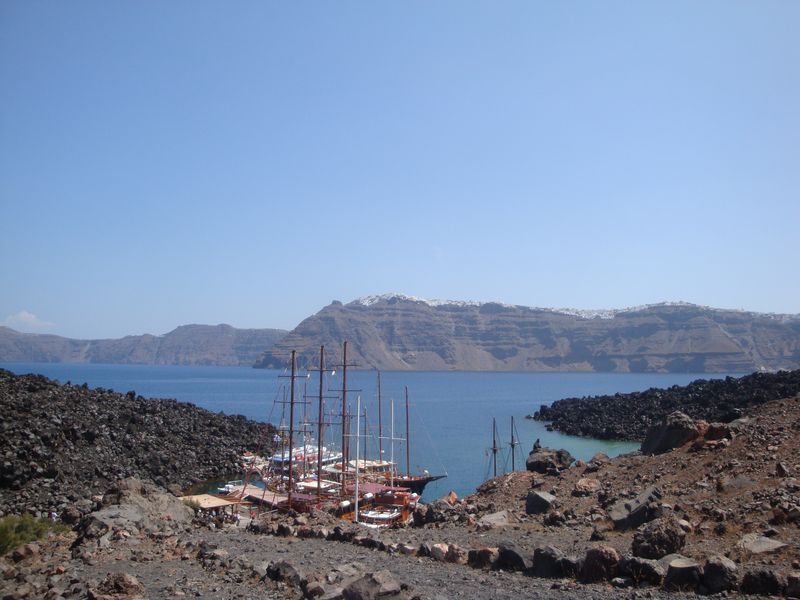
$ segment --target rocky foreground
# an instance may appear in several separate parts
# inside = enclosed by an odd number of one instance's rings
[[[800,370],[773,373],[755,373],[744,377],[709,380],[697,380],[686,386],[674,386],[668,389],[652,388],[642,392],[558,400],[549,406],[543,406],[530,417],[543,421],[549,421],[552,428],[565,433],[602,439],[612,439],[642,441],[649,428],[659,423],[671,412],[680,410],[694,419],[702,419],[710,422],[734,420],[744,410],[770,401],[794,396],[800,392]]]
[[[164,488],[130,478],[112,485],[76,523],[72,532],[18,548],[0,562],[0,597],[7,598],[251,598],[365,599],[536,598],[688,598],[700,594],[751,594],[800,598],[800,397],[795,396],[754,406],[730,423],[706,423],[676,412],[647,435],[646,445],[653,454],[636,453],[612,459],[600,454],[587,463],[574,463],[567,453],[538,447],[529,454],[526,471],[502,475],[483,484],[475,494],[463,499],[447,497],[417,509],[412,526],[378,531],[338,521],[329,515],[260,515],[254,522],[210,527]]]
[[[190,404],[169,400],[146,399],[131,392],[126,395],[103,389],[90,389],[86,386],[63,385],[39,375],[18,376],[0,368],[0,516],[28,512],[41,517],[52,511],[85,514],[92,506],[91,497],[102,493],[118,480],[129,477],[138,477],[177,491],[193,483],[238,472],[243,450],[256,450],[260,440],[269,439],[265,430],[268,426],[241,417],[212,413]]]

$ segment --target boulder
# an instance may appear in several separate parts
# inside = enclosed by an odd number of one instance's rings
[[[413,556],[417,554],[418,547],[408,544],[400,544],[398,548],[399,553],[403,555],[409,556]]]
[[[280,562],[270,564],[267,569],[267,576],[272,580],[285,582],[296,588],[300,588],[307,580],[305,573],[287,561],[278,561]]]
[[[469,550],[467,564],[474,568],[489,569],[495,566],[499,558],[499,548],[482,548]]]
[[[687,557],[677,553],[667,555],[656,561],[661,567],[665,573],[670,563],[674,560],[678,559],[687,558]]]
[[[686,540],[686,533],[673,516],[659,518],[641,526],[634,535],[632,546],[633,556],[651,559],[657,559],[680,550],[684,547]]]
[[[552,509],[556,504],[556,497],[553,495],[546,492],[532,490],[528,492],[526,499],[526,514],[539,514],[544,513]]]
[[[663,580],[665,571],[658,561],[634,556],[625,558],[620,561],[619,569],[620,573],[629,577],[637,583],[646,583],[655,586],[660,586]]]
[[[659,508],[657,504],[661,497],[661,492],[655,487],[650,487],[641,492],[637,497],[631,500],[622,500],[614,504],[608,511],[609,517],[614,524],[614,528],[618,530],[624,530],[637,527],[646,522],[651,520],[657,516],[659,512]]]
[[[424,523],[433,523],[446,522],[453,513],[455,508],[447,499],[443,498],[425,505]]]
[[[435,543],[430,546],[430,557],[437,561],[444,562],[448,551],[448,544],[442,543]]]
[[[38,544],[34,542],[30,543],[27,543],[18,547],[11,552],[11,557],[14,562],[19,562],[28,559],[32,559],[38,557],[40,553],[40,548]]]
[[[712,556],[706,563],[703,570],[703,584],[708,594],[714,594],[726,591],[738,589],[738,567],[733,561],[723,556]]]
[[[597,493],[601,487],[600,481],[594,478],[581,478],[576,483],[572,491],[572,496],[589,496]]]
[[[532,557],[514,544],[501,543],[498,549],[499,555],[496,567],[512,571],[520,571],[524,572],[530,570],[533,565]]]
[[[746,552],[752,555],[769,554],[776,553],[781,551],[788,547],[786,544],[778,540],[769,538],[753,533],[744,535],[737,544],[737,548]]]
[[[468,560],[468,553],[466,550],[455,544],[449,544],[444,560],[447,562],[457,564],[467,564]]]
[[[97,592],[101,595],[109,595],[114,597],[135,598],[140,598],[144,597],[145,589],[138,579],[132,575],[125,573],[114,573],[107,576],[97,587]]]
[[[562,560],[566,555],[560,550],[552,546],[544,546],[546,547],[534,549],[532,575],[537,577],[548,578],[560,578],[564,576],[562,568]]]
[[[564,577],[577,578],[583,569],[583,564],[584,560],[583,557],[578,558],[570,556],[563,556],[558,561],[557,567],[562,573]]]
[[[169,532],[174,533],[188,527],[193,517],[193,511],[178,498],[151,484],[146,484],[135,478],[130,478],[118,481],[103,497],[102,507],[83,518],[77,527],[78,537],[76,545],[99,539],[101,543],[106,543],[115,532]]]
[[[709,424],[708,429],[705,434],[705,439],[710,441],[726,439],[732,439],[733,434],[729,425],[724,423],[715,422]]]
[[[508,510],[504,510],[492,513],[485,515],[478,520],[476,524],[477,531],[486,531],[492,529],[509,525],[511,521]]]
[[[389,599],[401,598],[404,594],[402,593],[400,584],[395,580],[389,571],[382,570],[372,573],[368,573],[352,582],[342,589],[342,597],[346,600],[374,600],[378,598]]]
[[[748,594],[753,594],[769,596],[776,596],[782,593],[784,586],[783,578],[777,573],[771,569],[762,568],[757,570],[746,572],[741,583],[741,592]]]
[[[563,449],[556,450],[549,448],[539,448],[533,450],[529,455],[526,461],[526,468],[528,471],[546,474],[565,469],[571,465],[574,459],[568,451]]]
[[[681,591],[696,590],[701,583],[703,572],[701,565],[696,561],[692,559],[683,557],[673,559],[669,562],[664,580],[664,588],[671,591]]]
[[[598,545],[587,550],[584,560],[580,578],[587,582],[609,581],[617,575],[620,558],[618,553],[613,547],[605,545]]]
[[[796,572],[791,572],[787,577],[786,596],[790,598],[800,598],[800,573]]]
[[[647,455],[660,454],[682,446],[696,439],[699,435],[694,421],[687,415],[679,411],[674,411],[665,417],[664,421],[661,425],[650,427],[641,446],[641,453]]]

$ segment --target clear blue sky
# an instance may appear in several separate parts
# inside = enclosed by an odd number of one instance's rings
[[[671,300],[770,312],[800,313],[800,34],[800,1],[524,2],[49,2],[8,0],[0,4],[0,322],[25,330],[89,338],[165,332],[182,323],[229,323],[238,327],[292,327],[331,301],[393,291],[430,298],[490,300],[533,306],[608,308]]]

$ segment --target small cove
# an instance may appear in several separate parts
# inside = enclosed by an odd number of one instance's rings
[[[724,378],[727,374],[510,373],[461,372],[388,372],[382,374],[383,451],[386,459],[391,453],[389,426],[390,404],[394,400],[395,438],[405,438],[404,387],[409,388],[411,423],[411,467],[414,472],[448,473],[448,478],[431,483],[425,490],[424,499],[436,498],[452,490],[462,497],[491,475],[492,418],[496,418],[498,430],[498,473],[511,470],[510,441],[511,416],[515,419],[518,438],[516,469],[523,469],[527,454],[536,438],[545,446],[568,449],[576,458],[586,460],[599,450],[612,456],[638,449],[638,444],[577,437],[547,431],[544,423],[523,418],[543,405],[565,397],[622,393],[689,383],[698,378]],[[59,381],[111,389],[123,393],[132,390],[145,397],[178,399],[212,411],[243,415],[249,418],[279,424],[286,382],[279,371],[241,367],[114,365],[52,363],[4,363],[0,366],[16,373],[39,373]],[[349,371],[348,376],[348,401],[354,409],[359,395],[367,412],[368,434],[367,457],[377,457],[377,377],[375,371]],[[316,375],[298,380],[298,398],[306,398],[309,420],[316,420],[318,391]],[[341,386],[341,374],[325,379],[325,396],[332,396]],[[405,470],[405,444],[397,440],[393,454],[401,470]],[[326,414],[341,412],[341,400],[326,399]],[[325,444],[338,447],[341,438],[333,425]],[[303,412],[302,402],[297,410]]]

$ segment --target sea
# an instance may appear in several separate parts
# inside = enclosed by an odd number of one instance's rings
[[[361,407],[359,448],[361,457],[377,458],[380,445],[384,459],[395,458],[401,471],[406,469],[406,420],[405,397],[408,389],[411,473],[429,472],[447,477],[429,484],[422,499],[436,499],[453,490],[462,498],[494,474],[524,469],[527,455],[537,438],[543,446],[566,449],[578,459],[586,460],[599,451],[614,456],[639,449],[636,443],[583,438],[547,431],[545,423],[525,418],[541,406],[562,398],[603,395],[682,385],[701,378],[720,378],[742,374],[658,374],[483,372],[381,372],[381,439],[378,443],[377,371],[347,371],[348,402],[351,414]],[[38,373],[64,383],[81,384],[154,398],[169,398],[187,402],[211,411],[243,415],[251,419],[276,424],[287,423],[290,380],[286,372],[238,367],[122,365],[57,363],[0,363],[0,367],[19,374]],[[326,445],[338,449],[341,444],[340,423],[342,373],[325,373],[323,388],[327,428]],[[319,374],[301,372],[296,382],[296,423],[318,421]],[[517,444],[512,455],[511,436],[512,416]],[[496,455],[493,451],[493,419],[496,424]],[[351,456],[355,455],[356,435],[351,436]],[[351,435],[357,432],[357,424],[351,419]]]

